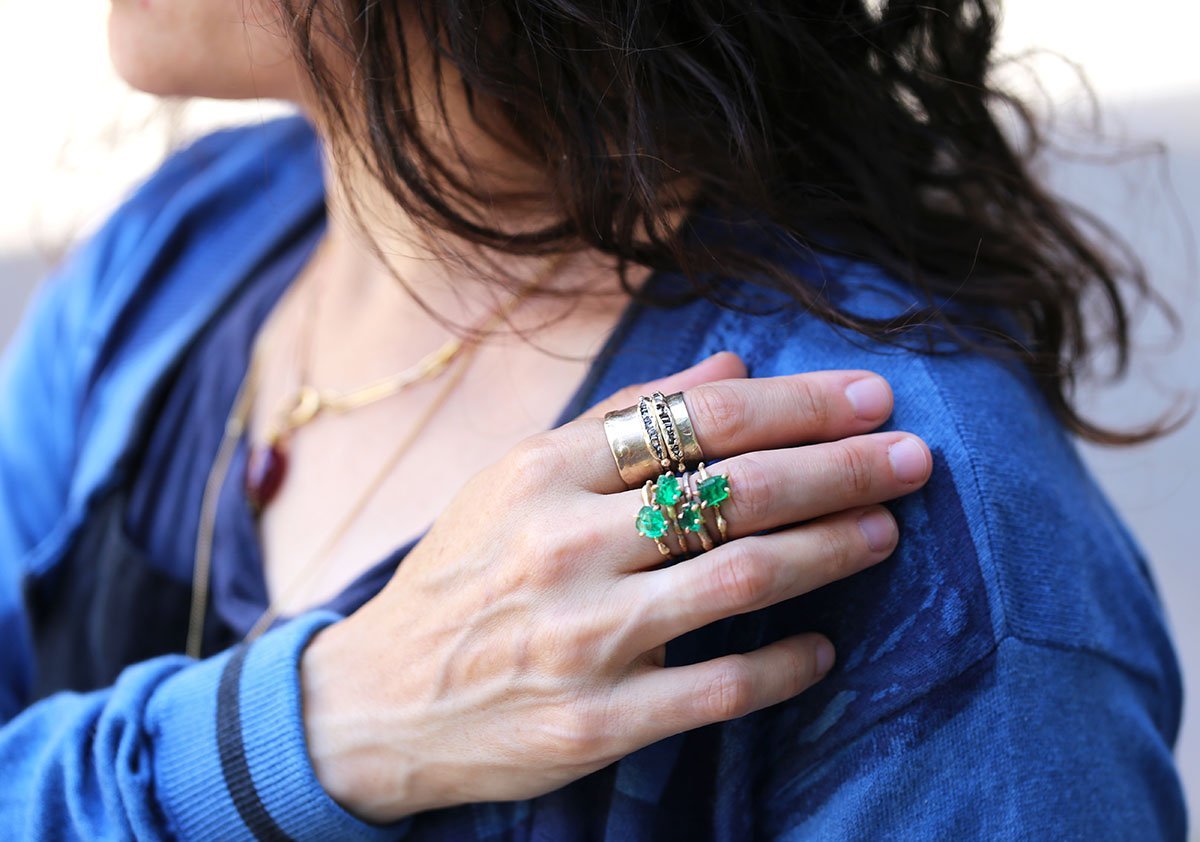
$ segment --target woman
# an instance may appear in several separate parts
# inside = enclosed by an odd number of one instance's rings
[[[768,2],[336,2],[329,0],[115,0],[109,30],[115,65],[133,86],[159,94],[290,99],[304,115],[214,134],[171,157],[42,289],[5,357],[0,404],[0,722],[4,825],[21,838],[749,839],[919,837],[1183,838],[1183,801],[1170,754],[1181,712],[1178,670],[1141,551],[1077,458],[1068,435],[1135,442],[1080,419],[1065,398],[1083,343],[1080,296],[1098,287],[1126,341],[1115,267],[1028,175],[987,109],[994,10],[976,2],[855,4]],[[627,470],[611,426],[634,421],[643,395],[650,415],[638,447],[668,454],[657,481]],[[705,520],[691,537],[662,525],[691,511]],[[680,441],[716,464],[673,465]],[[717,491],[687,509],[700,478]],[[662,501],[680,474],[682,502]]]

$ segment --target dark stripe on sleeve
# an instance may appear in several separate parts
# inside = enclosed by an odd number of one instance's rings
[[[241,818],[258,842],[292,842],[269,814],[259,796],[253,782],[246,757],[241,725],[239,693],[242,670],[249,646],[242,645],[238,647],[223,670],[218,687],[216,722],[219,755],[226,787]]]

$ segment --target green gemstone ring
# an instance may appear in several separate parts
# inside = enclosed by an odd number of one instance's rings
[[[661,540],[668,532],[670,527],[667,516],[660,505],[652,498],[652,490],[655,484],[652,480],[647,480],[642,488],[643,505],[635,516],[635,525],[639,534],[654,540],[661,554],[666,557],[671,554],[670,548]]]
[[[672,554],[667,535],[674,534],[680,552],[686,554],[691,550],[687,536],[692,535],[698,539],[703,551],[711,550],[717,542],[705,513],[712,511],[719,540],[723,543],[727,538],[727,523],[720,509],[722,503],[731,499],[732,494],[727,476],[718,474],[709,474],[702,461],[696,473],[684,473],[678,476],[670,472],[663,473],[655,480],[646,480],[642,488],[642,505],[635,516],[635,526],[639,534],[654,540],[661,554],[667,556]]]
[[[727,540],[727,522],[720,511],[720,504],[732,498],[727,477],[719,474],[712,475],[707,472],[704,462],[698,464],[697,473],[699,477],[696,492],[701,508],[712,509],[722,541]]]

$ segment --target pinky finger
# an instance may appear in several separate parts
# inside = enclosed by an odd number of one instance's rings
[[[632,712],[628,720],[638,742],[634,750],[672,735],[716,722],[730,720],[795,697],[823,678],[832,666],[835,654],[831,643],[820,634],[805,634],[779,640],[751,652],[727,655],[690,665],[671,667],[650,667],[635,673],[621,684],[614,700],[622,709]]]

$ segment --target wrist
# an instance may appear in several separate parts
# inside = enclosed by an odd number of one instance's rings
[[[405,795],[411,788],[407,765],[397,751],[390,751],[377,708],[358,665],[361,655],[353,641],[352,629],[346,619],[317,632],[301,655],[300,669],[303,718],[309,756],[316,778],[329,795],[343,808],[362,820],[378,823],[393,822],[419,810]]]

